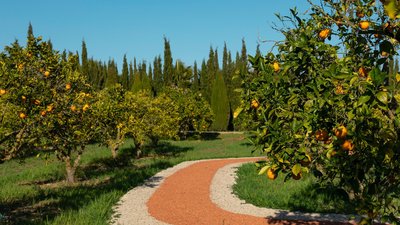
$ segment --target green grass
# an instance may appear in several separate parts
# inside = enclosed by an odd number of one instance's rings
[[[252,147],[248,145],[243,134],[223,134],[206,140],[169,141],[161,143],[159,148],[147,148],[142,159],[134,159],[131,147],[133,143],[128,139],[120,151],[120,156],[118,160],[111,159],[111,152],[107,148],[94,145],[88,146],[82,157],[82,162],[77,174],[79,181],[75,186],[63,184],[65,169],[64,164],[52,156],[47,160],[33,158],[27,158],[24,163],[14,160],[0,164],[0,224],[69,224],[73,225],[84,224],[107,224],[112,214],[112,208],[125,193],[156,173],[183,161],[200,159],[234,157],[254,156],[251,152]]]
[[[344,213],[348,214],[354,213],[354,207],[349,202],[345,194],[331,188],[321,188],[316,183],[316,179],[311,175],[307,175],[298,181],[291,179],[285,182],[284,181],[284,176],[279,176],[276,180],[272,181],[266,178],[266,175],[258,175],[256,166],[253,164],[245,164],[238,169],[237,177],[238,175],[237,182],[233,188],[234,193],[240,198],[251,204],[261,207],[307,212],[332,213]]]

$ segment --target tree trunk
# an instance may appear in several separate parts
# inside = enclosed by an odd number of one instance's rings
[[[111,148],[111,151],[113,159],[116,159],[117,157],[117,152],[119,148],[117,144],[112,144],[110,148]]]
[[[83,145],[81,148],[81,151],[79,151],[77,156],[75,160],[71,160],[71,158],[70,156],[66,156],[64,157],[64,161],[66,165],[66,181],[69,183],[75,183],[76,179],[75,178],[75,174],[76,170],[79,165],[80,159],[81,159],[81,155],[84,149]]]
[[[123,141],[124,135],[121,134],[121,129],[119,128],[117,128],[117,135],[115,139],[115,140],[110,139],[108,142],[109,147],[111,150],[112,155],[113,159],[116,159],[117,155],[117,150],[118,152],[119,147],[122,143]]]

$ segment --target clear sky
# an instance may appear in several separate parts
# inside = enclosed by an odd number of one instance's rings
[[[245,39],[249,55],[254,53],[258,42],[263,52],[269,51],[272,43],[261,43],[262,40],[279,40],[283,37],[271,28],[274,22],[278,22],[275,13],[289,15],[289,8],[297,6],[300,12],[304,12],[310,7],[305,0],[195,0],[191,1],[185,0],[36,0],[2,0],[0,10],[0,49],[18,39],[21,43],[25,43],[28,24],[32,23],[34,34],[43,36],[44,40],[51,39],[55,49],[81,52],[81,45],[83,38],[86,43],[89,57],[105,61],[111,58],[115,59],[119,67],[121,67],[123,54],[127,55],[128,60],[138,59],[152,62],[155,56],[163,54],[163,36],[167,37],[170,41],[173,57],[191,65],[195,60],[199,63],[208,56],[210,46],[218,49],[222,53],[224,41],[233,54],[241,49],[241,38]]]

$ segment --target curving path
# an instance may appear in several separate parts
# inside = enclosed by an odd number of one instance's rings
[[[334,217],[315,214],[309,214],[293,213],[285,211],[266,209],[261,209],[245,203],[242,208],[242,202],[231,195],[230,190],[231,184],[227,186],[226,183],[218,181],[224,180],[224,173],[228,173],[225,178],[230,182],[234,182],[234,175],[229,172],[234,167],[242,163],[257,160],[254,158],[241,158],[237,159],[203,160],[195,162],[185,162],[159,173],[147,181],[144,185],[135,188],[126,194],[115,209],[116,213],[112,220],[113,224],[162,225],[168,224],[179,225],[251,225],[280,224],[322,224],[326,225],[335,224],[355,224],[347,222],[347,217],[338,215],[339,220],[333,220],[338,217]],[[227,201],[223,200],[226,195],[230,196]]]

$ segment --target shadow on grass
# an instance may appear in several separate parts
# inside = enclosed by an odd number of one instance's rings
[[[61,182],[53,184],[49,186],[33,184],[37,195],[32,197],[20,199],[12,202],[6,203],[0,202],[0,224],[41,224],[47,221],[51,221],[56,217],[62,213],[71,210],[78,210],[104,195],[111,194],[125,193],[132,188],[139,185],[159,171],[172,166],[172,163],[165,160],[155,160],[151,163],[139,167],[134,165],[131,157],[121,154],[117,159],[107,158],[99,159],[84,166],[79,169],[79,177],[84,177],[86,181],[81,181],[73,185],[67,185]]]

